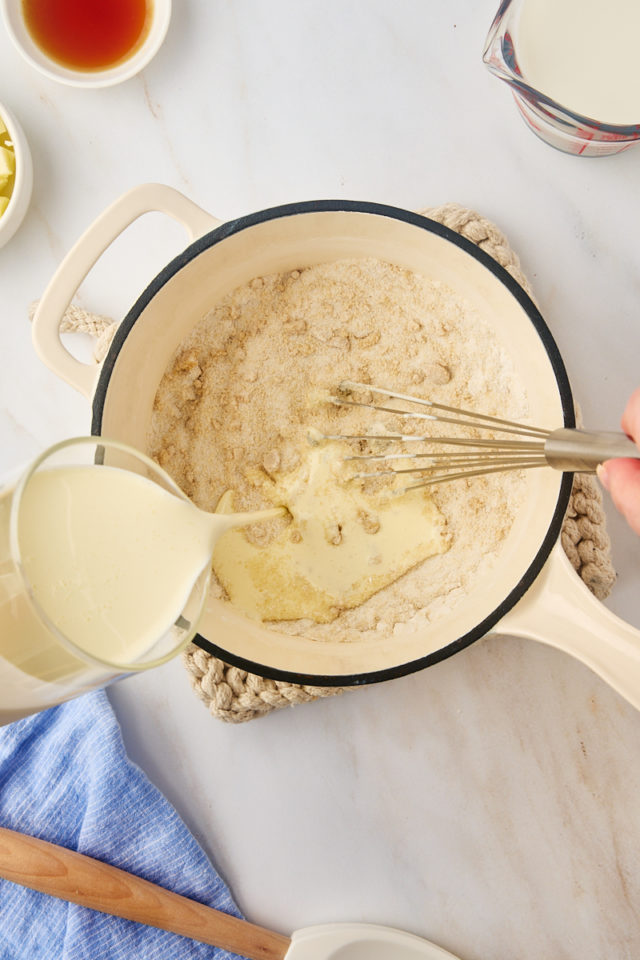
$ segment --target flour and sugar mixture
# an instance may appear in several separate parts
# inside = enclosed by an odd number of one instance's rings
[[[402,421],[390,414],[327,402],[343,379],[373,384],[454,406],[517,420],[527,419],[527,400],[510,358],[488,324],[465,299],[441,282],[376,259],[350,259],[253,279],[218,302],[180,345],[158,388],[148,438],[149,451],[202,510],[254,510],[286,502],[292,515],[224,535],[214,558],[215,592],[277,630],[319,640],[383,639],[437,620],[468,592],[476,575],[490,568],[522,503],[527,482],[520,472],[465,479],[398,495],[399,478],[352,479],[356,468],[344,456],[381,450],[382,441],[340,442],[316,437],[390,433],[465,433],[446,424]],[[366,472],[383,470],[374,461]]]

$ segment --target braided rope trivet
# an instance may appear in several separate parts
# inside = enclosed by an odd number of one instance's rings
[[[113,319],[105,316],[91,313],[83,308],[76,305],[70,305],[63,316],[59,329],[59,333],[83,333],[89,335],[96,341],[93,351],[94,359],[99,363],[106,355],[117,326]],[[36,301],[29,308],[30,319],[32,319],[38,305]]]
[[[211,714],[227,722],[238,723],[253,719],[279,708],[339,694],[350,688],[330,688],[298,685],[266,679],[229,665],[192,644],[183,655],[183,662],[189,674],[192,687],[197,696],[206,704]],[[616,577],[610,558],[610,543],[606,528],[600,489],[593,475],[577,474],[574,478],[571,498],[561,533],[562,545],[570,561],[585,583],[597,598],[604,599],[609,593]],[[441,223],[472,241],[497,261],[533,297],[532,290],[521,268],[519,259],[504,236],[495,225],[475,212],[452,202],[440,207],[422,211],[427,216]],[[86,332],[98,340],[94,352],[97,362],[105,355],[116,327],[109,318],[96,316],[78,307],[69,307],[61,326],[61,332]]]

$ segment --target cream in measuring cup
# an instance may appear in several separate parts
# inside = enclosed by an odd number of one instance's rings
[[[637,39],[640,28],[640,4],[635,0],[611,0],[605,4],[580,0],[507,0],[500,8],[487,38],[483,59],[491,71],[512,86],[517,106],[531,129],[545,141],[564,151],[579,155],[602,155],[619,152],[634,143],[640,135],[640,60],[637,55]]]

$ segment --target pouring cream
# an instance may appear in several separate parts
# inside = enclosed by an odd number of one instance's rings
[[[179,619],[197,578],[209,567],[216,540],[232,527],[280,515],[283,510],[276,508],[258,513],[218,516],[204,512],[140,474],[110,466],[76,465],[51,468],[35,473],[23,491],[18,528],[19,560],[28,589],[40,610],[61,635],[90,657],[125,668],[148,656],[157,640]],[[0,657],[28,673],[51,681],[68,673],[69,652],[34,636],[34,617],[23,589],[23,595],[7,592],[0,597]],[[8,529],[11,499],[8,495],[0,499],[0,528]]]
[[[422,561],[449,548],[445,521],[432,500],[420,489],[397,496],[392,486],[366,492],[343,470],[345,454],[351,452],[342,445],[330,442],[307,450],[298,469],[283,477],[274,485],[265,482],[265,496],[285,505],[292,521],[267,547],[258,547],[246,539],[242,531],[231,530],[217,543],[213,556],[213,569],[234,605],[248,616],[265,621],[309,618],[318,623],[330,623],[343,611],[359,605]],[[216,510],[221,515],[232,508],[233,493],[224,494]]]

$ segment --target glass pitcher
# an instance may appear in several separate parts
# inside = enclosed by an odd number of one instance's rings
[[[488,33],[482,58],[491,73],[510,84],[517,108],[530,129],[545,142],[567,153],[583,156],[602,156],[623,152],[640,138],[640,98],[637,105],[638,123],[608,122],[621,119],[616,113],[640,87],[640,69],[637,51],[627,57],[619,43],[632,43],[640,23],[640,5],[637,0],[611,0],[606,4],[586,4],[576,0],[503,0]],[[593,117],[577,111],[578,102],[586,107],[592,104],[602,117]],[[580,87],[586,79],[591,90],[601,89],[601,95],[591,100]],[[560,88],[567,103],[554,98]],[[630,115],[635,108],[625,107],[623,112]],[[636,77],[634,85],[627,82],[630,76]],[[635,118],[625,115],[625,121]]]
[[[55,553],[45,552],[51,569],[53,608],[33,586],[37,565],[28,566],[24,552],[34,525],[46,519],[52,501],[43,497],[42,474],[60,476],[63,470],[90,467],[93,471],[110,466],[133,473],[185,504],[186,526],[179,516],[176,541],[180,550],[180,532],[187,538],[198,532],[198,511],[160,466],[142,454],[118,442],[93,437],[68,440],[56,445],[37,458],[15,483],[0,489],[0,725],[64,701],[124,676],[162,664],[182,650],[192,638],[207,596],[211,565],[206,546],[191,565],[182,585],[177,583],[170,602],[165,603],[167,593],[172,594],[172,584],[137,605],[135,591],[140,580],[135,569],[131,540],[139,531],[134,516],[130,538],[114,533],[115,544],[94,543],[91,549],[97,568],[83,577],[82,569],[72,583],[56,568]],[[129,566],[131,586],[131,618],[125,618],[122,645],[114,646],[96,644],[95,636],[105,618],[115,621],[114,611],[108,609],[109,587],[100,584],[96,594],[91,592],[103,569],[108,577],[109,564],[102,564],[101,550]],[[81,615],[93,617],[94,623],[74,631],[58,613],[75,604],[81,591],[90,591]],[[66,502],[58,500],[53,508],[67,513],[59,536],[64,539],[64,524],[74,521],[71,491]],[[95,513],[107,534],[105,504],[96,502]],[[145,529],[163,530],[163,518]],[[123,594],[121,580],[117,595]],[[93,536],[93,526],[85,534]],[[67,592],[59,602],[60,591]]]

